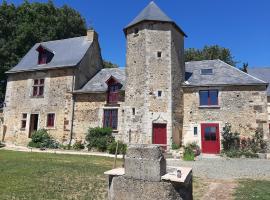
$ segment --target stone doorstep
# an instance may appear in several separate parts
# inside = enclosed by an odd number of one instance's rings
[[[184,183],[192,176],[190,176],[192,173],[192,168],[180,167],[170,167],[170,171],[175,170],[172,172],[167,173],[161,177],[161,180],[174,182],[179,183]],[[123,168],[117,168],[104,172],[105,175],[112,176],[121,176],[125,175],[125,169]],[[182,175],[181,178],[178,178],[176,172],[178,170],[180,170]]]

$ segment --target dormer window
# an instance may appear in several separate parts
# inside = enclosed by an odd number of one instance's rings
[[[47,56],[46,52],[39,52],[38,64],[40,65],[41,64],[47,64]]]
[[[45,48],[41,45],[36,49],[38,52],[38,65],[46,64],[50,62],[52,59],[54,55],[52,52]]]
[[[213,73],[213,69],[209,68],[207,69],[201,69],[201,75],[212,75]]]
[[[119,95],[120,83],[113,77],[111,77],[107,82],[108,87],[107,98],[107,103],[110,104],[117,104],[118,102]]]

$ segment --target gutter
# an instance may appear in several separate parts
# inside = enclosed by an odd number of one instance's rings
[[[74,90],[75,78],[75,69],[73,70],[72,85],[72,92],[71,90],[72,98],[72,107],[71,122],[70,136],[70,140],[68,145],[68,149],[70,150],[71,144],[72,138],[73,140],[73,126],[74,122],[73,124],[74,118],[75,103],[76,99],[74,93],[73,95]]]
[[[270,84],[266,83],[256,83],[258,84],[253,83],[255,84],[214,84],[198,85],[183,85],[182,83],[182,87],[184,88],[188,88],[203,87],[210,87],[225,86],[267,86]]]

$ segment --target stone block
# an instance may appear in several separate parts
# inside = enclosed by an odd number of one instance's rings
[[[180,195],[176,190],[171,183],[167,182],[151,182],[142,180],[138,180],[121,176],[117,177],[114,177],[112,181],[109,193],[109,200],[153,200],[151,199],[160,200],[182,200],[181,196]]]
[[[125,176],[127,177],[137,179],[152,181],[160,181],[162,176],[166,173],[166,161],[163,157],[158,160],[136,159],[132,158],[126,158],[125,161],[125,171],[126,169]]]
[[[162,176],[166,173],[166,160],[165,160],[161,150],[160,147],[151,145],[145,146],[147,145],[133,145],[129,147],[127,151],[127,155],[125,159],[125,176],[129,178],[131,178],[150,181],[160,181]]]
[[[135,145],[130,145],[128,148],[126,156],[130,158],[138,158],[147,159],[156,160],[160,159],[163,155],[162,153],[162,149],[158,146],[154,145],[138,144],[133,144]]]

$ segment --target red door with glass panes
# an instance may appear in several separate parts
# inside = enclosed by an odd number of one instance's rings
[[[159,144],[165,149],[166,149],[167,141],[167,137],[166,124],[153,124],[153,144]]]
[[[202,149],[202,153],[216,154],[220,153],[220,143],[219,128],[219,124],[213,123],[204,123],[206,124],[201,124]]]

